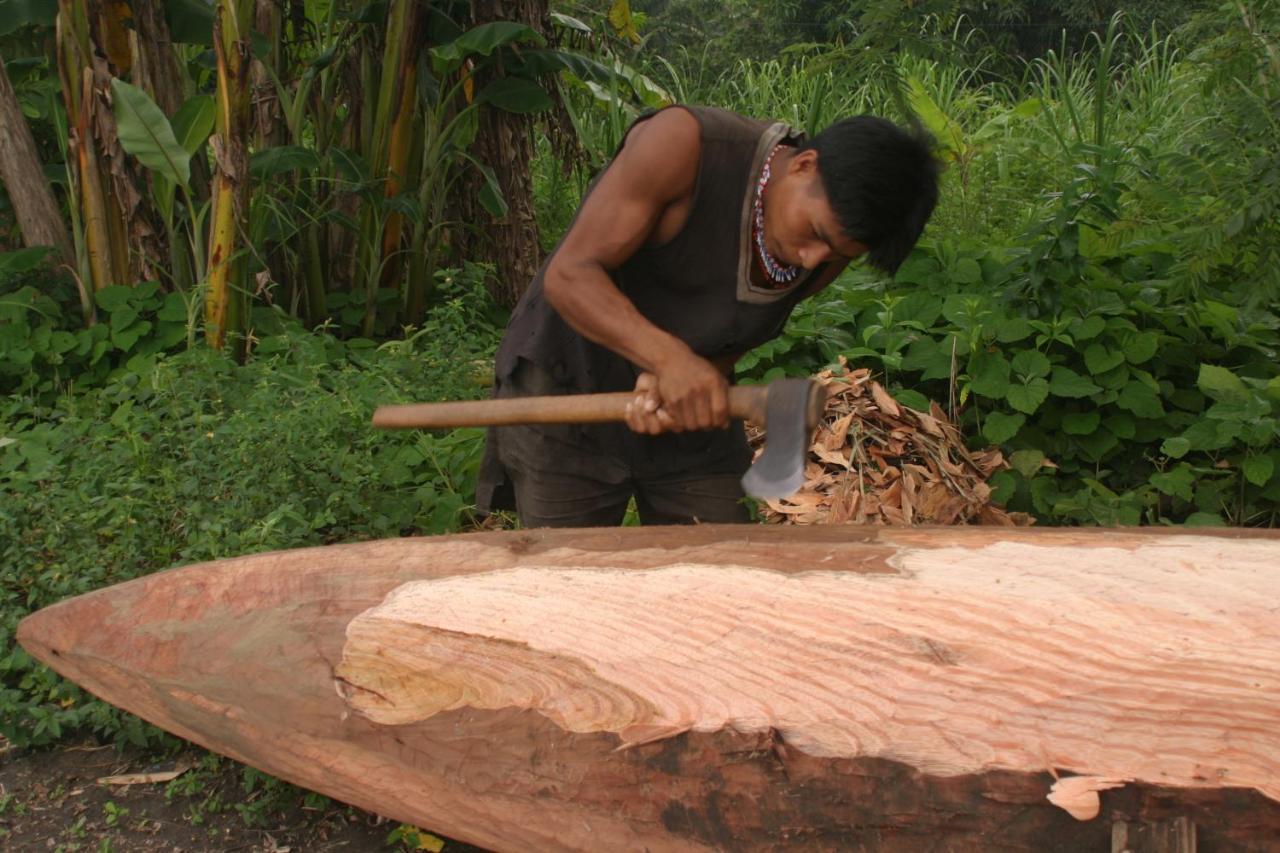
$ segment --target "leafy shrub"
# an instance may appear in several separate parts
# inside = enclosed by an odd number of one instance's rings
[[[83,324],[73,283],[42,271],[43,249],[6,253],[0,259],[0,293],[0,394],[18,394],[48,402],[75,386],[93,387],[120,369],[144,370],[156,354],[172,351],[188,341],[188,330],[194,319],[190,297],[176,292],[165,295],[154,281],[132,287],[110,286],[96,293],[97,322],[87,327]]]
[[[807,371],[840,355],[882,368],[905,403],[923,407],[928,397],[960,408],[961,422],[975,441],[1005,446],[1014,468],[995,477],[996,499],[1049,523],[1137,524],[1158,523],[1275,525],[1280,502],[1280,314],[1241,295],[1230,279],[1191,291],[1175,286],[1169,272],[1179,261],[1171,240],[1113,241],[1121,185],[1113,175],[1085,164],[1078,180],[1057,196],[1055,206],[1012,247],[941,241],[922,244],[889,284],[856,273],[796,312],[783,337],[753,352],[738,365],[744,379]]]
[[[482,431],[379,432],[368,426],[375,405],[399,401],[473,397],[485,392],[475,373],[487,365],[498,333],[483,317],[482,280],[466,274],[441,278],[447,298],[411,338],[382,344],[307,333],[285,318],[278,332],[259,341],[244,367],[204,348],[132,359],[100,387],[55,397],[48,405],[30,397],[12,397],[0,407],[0,512],[0,641],[0,732],[18,745],[48,743],[70,729],[90,729],[108,737],[144,740],[151,731],[57,678],[11,643],[16,624],[27,612],[72,596],[170,566],[264,551],[392,536],[451,532],[467,522],[482,445]]]

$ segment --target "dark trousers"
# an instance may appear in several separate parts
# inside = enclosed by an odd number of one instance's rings
[[[623,424],[495,427],[490,437],[496,444],[497,457],[514,492],[517,513],[523,527],[614,526],[623,521],[630,499],[634,497],[642,524],[672,524],[748,522],[751,517],[739,479],[751,462],[742,424],[736,421],[729,429],[648,437],[633,433]],[[538,367],[522,360],[515,374],[500,391],[498,396],[527,396],[563,393]]]

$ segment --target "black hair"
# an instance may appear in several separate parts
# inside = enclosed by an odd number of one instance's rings
[[[923,130],[909,131],[883,118],[863,114],[836,122],[801,145],[798,151],[813,150],[818,153],[817,167],[832,211],[848,237],[869,246],[868,262],[891,275],[910,253],[937,203],[940,164],[932,152],[932,141]]]

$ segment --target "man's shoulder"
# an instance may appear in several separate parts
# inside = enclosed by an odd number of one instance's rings
[[[678,104],[661,109],[637,122],[628,133],[625,146],[643,150],[643,155],[684,158],[697,161],[706,145],[734,145],[751,144],[775,122],[750,117],[718,107]]]
[[[649,115],[635,125],[627,136],[627,146],[633,146],[643,138],[648,144],[657,146],[659,140],[669,146],[686,147],[696,149],[701,141],[702,124],[693,108],[682,105],[672,105]]]
[[[692,104],[673,104],[652,114],[649,121],[662,120],[666,126],[673,127],[686,134],[696,134],[702,138],[716,138],[757,134],[775,123],[771,120],[756,118],[716,106]]]
[[[633,126],[613,167],[620,169],[629,177],[628,183],[637,187],[643,186],[649,191],[670,198],[689,192],[696,177],[701,156],[701,126],[695,115],[686,109],[673,107],[661,110]]]

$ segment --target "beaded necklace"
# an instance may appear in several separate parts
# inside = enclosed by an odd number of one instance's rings
[[[772,257],[765,245],[763,199],[771,174],[770,168],[771,162],[781,145],[776,145],[770,153],[764,164],[756,189],[753,207],[754,218],[753,229],[753,238],[756,250],[756,258],[768,284],[772,287],[780,287],[792,283],[802,271],[802,267],[783,265]]]

